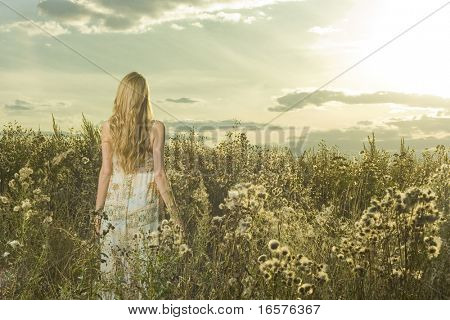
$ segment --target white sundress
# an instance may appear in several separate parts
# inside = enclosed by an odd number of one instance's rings
[[[124,282],[129,282],[129,275],[131,266],[124,252],[131,249],[138,249],[141,259],[145,258],[145,245],[154,246],[159,246],[159,234],[158,227],[164,215],[162,200],[154,179],[153,164],[153,158],[150,152],[145,160],[145,164],[137,169],[135,173],[125,174],[119,165],[117,157],[113,154],[113,170],[108,189],[104,209],[107,219],[102,219],[101,226],[101,232],[108,230],[105,236],[100,239],[101,251],[101,260],[100,269],[103,280],[117,280],[116,270],[119,262],[124,266],[125,274]],[[103,299],[114,299],[114,294],[106,292],[101,294]]]

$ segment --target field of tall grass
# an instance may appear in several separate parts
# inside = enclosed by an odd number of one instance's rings
[[[166,146],[166,166],[180,210],[186,236],[181,241],[170,221],[162,221],[161,244],[158,248],[147,248],[148,260],[133,259],[133,273],[129,283],[124,282],[119,271],[115,281],[107,283],[100,278],[99,267],[101,256],[98,238],[94,237],[92,225],[98,175],[101,160],[98,129],[85,120],[80,132],[62,133],[54,124],[54,134],[48,135],[13,124],[5,125],[0,138],[0,299],[98,299],[102,291],[113,291],[119,299],[445,299],[450,298],[449,211],[450,163],[446,146],[438,146],[431,151],[417,153],[400,142],[398,152],[390,153],[378,148],[371,136],[358,156],[346,155],[324,143],[297,156],[287,149],[252,145],[243,133],[231,130],[217,146],[207,146],[196,132],[171,137]]]

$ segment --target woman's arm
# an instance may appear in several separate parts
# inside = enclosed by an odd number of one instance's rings
[[[103,209],[105,202],[109,183],[112,172],[112,150],[111,141],[109,133],[109,123],[105,122],[102,127],[101,138],[102,160],[102,164],[101,169],[99,175],[98,184],[98,188],[96,202],[96,211]]]
[[[164,163],[164,155],[165,133],[165,127],[163,123],[157,120],[152,127],[153,133],[153,147],[154,171],[155,181],[162,197],[168,209],[170,215],[172,219],[179,223],[180,223],[179,214],[175,199],[169,182],[166,173]]]

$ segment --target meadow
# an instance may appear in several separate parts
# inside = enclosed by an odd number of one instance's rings
[[[231,130],[217,146],[207,146],[201,136],[194,131],[172,137],[166,145],[166,166],[179,207],[186,236],[182,240],[170,220],[162,221],[161,244],[158,248],[147,248],[148,262],[133,260],[135,269],[130,284],[124,283],[119,274],[116,281],[107,283],[100,279],[99,266],[101,257],[98,240],[93,233],[93,212],[101,158],[98,129],[85,120],[80,131],[63,134],[54,123],[54,134],[47,135],[12,123],[4,126],[0,141],[0,299],[98,299],[102,290],[111,290],[121,299],[444,299],[450,298],[449,211],[450,164],[447,147],[442,145],[420,153],[409,148],[400,140],[398,152],[388,152],[377,147],[376,138],[370,136],[358,155],[348,155],[324,142],[298,156],[281,147],[264,147],[251,144],[245,134]]]

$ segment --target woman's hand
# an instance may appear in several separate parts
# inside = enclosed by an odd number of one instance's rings
[[[178,226],[181,235],[183,239],[183,241],[185,237],[183,225],[181,220],[178,208],[175,206],[171,206],[173,207],[168,207],[168,211],[170,216],[170,220],[172,220],[173,221],[175,226]]]
[[[101,222],[101,209],[97,210],[95,210],[94,221],[94,232],[95,236],[100,236]]]

